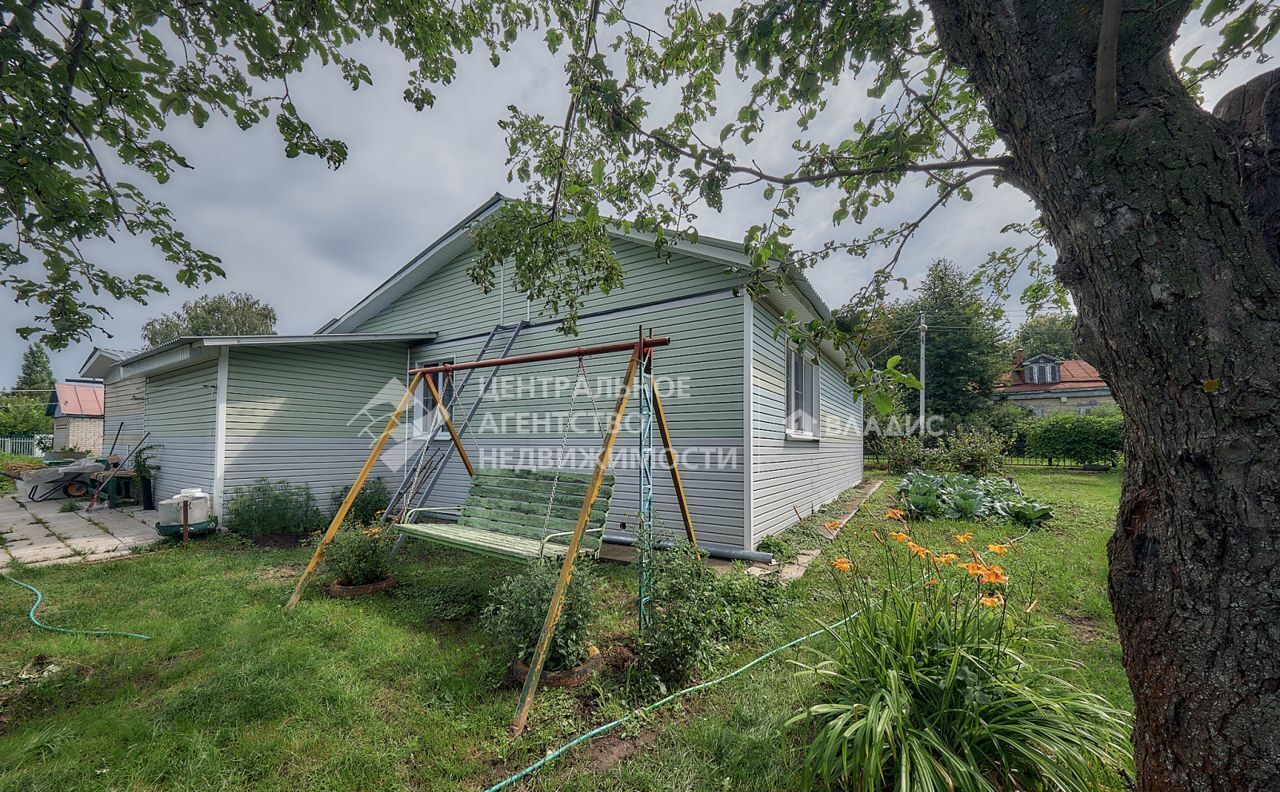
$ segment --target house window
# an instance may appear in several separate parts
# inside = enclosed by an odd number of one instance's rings
[[[787,431],[789,435],[816,438],[819,433],[819,383],[818,376],[819,364],[801,351],[789,347],[787,355]]]
[[[414,398],[413,430],[415,438],[429,436],[441,422],[440,412],[429,388],[424,384],[418,388]],[[428,375],[447,404],[452,400],[452,380],[443,372],[436,372]],[[418,364],[419,368],[429,367],[453,363],[453,358],[446,360],[423,361]]]

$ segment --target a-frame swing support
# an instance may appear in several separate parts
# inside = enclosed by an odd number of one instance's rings
[[[593,477],[564,556],[558,580],[512,724],[513,735],[522,731],[528,716],[555,629],[561,615],[568,586],[571,580],[577,552],[606,471],[640,365],[647,362],[652,349],[670,344],[669,337],[642,337],[637,341],[576,348],[556,352],[521,355],[455,364],[448,364],[411,370],[412,378],[405,393],[376,442],[297,583],[285,609],[296,607],[307,580],[318,566],[391,435],[400,422],[418,386],[424,382],[430,391],[453,443],[470,476],[475,476],[475,470],[430,375],[436,373],[589,356],[630,350],[631,354],[622,389],[618,396],[605,439],[597,456]],[[696,548],[696,538],[677,464],[677,459],[656,387],[646,378],[653,412],[669,461],[669,467],[688,540]]]

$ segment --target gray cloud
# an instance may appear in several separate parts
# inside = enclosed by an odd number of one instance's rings
[[[566,99],[560,60],[548,54],[536,36],[527,36],[495,71],[483,53],[463,60],[457,82],[439,89],[436,107],[419,114],[401,100],[407,66],[390,49],[369,43],[358,52],[373,70],[375,84],[352,93],[333,71],[314,67],[290,84],[293,97],[321,134],[338,137],[349,143],[350,159],[335,173],[312,159],[287,160],[271,123],[244,133],[224,119],[215,119],[202,131],[174,121],[171,139],[195,167],[150,192],[169,204],[192,240],[223,258],[227,278],[193,290],[177,286],[148,305],[111,303],[106,336],[53,354],[58,377],[74,376],[93,345],[137,347],[141,323],[205,292],[248,291],[272,304],[280,313],[279,332],[307,333],[344,311],[494,191],[519,192],[506,181],[504,141],[497,125],[510,103],[557,119],[564,111]],[[1033,218],[1035,209],[1014,187],[977,187],[974,200],[935,214],[908,248],[899,271],[914,285],[933,258],[945,256],[972,267],[990,250],[1008,243],[996,232],[1006,221]],[[817,265],[810,277],[830,305],[843,304],[889,254],[878,251],[864,260],[836,259]],[[734,240],[766,215],[759,195],[739,190],[728,199],[724,214],[704,211],[699,223],[702,233]],[[104,261],[121,271],[172,274],[159,254],[143,241],[123,237],[95,248]],[[25,344],[12,331],[29,321],[30,309],[5,300],[0,315],[0,386],[15,380]],[[810,244],[855,233],[852,228],[832,229],[829,220],[835,196],[813,191],[796,223],[798,241]],[[810,133],[835,139],[868,103],[860,85],[850,80],[837,88],[830,111]],[[873,218],[876,224],[897,223],[923,210],[934,194],[920,186],[908,186]],[[786,170],[793,130],[780,123],[766,131],[752,152],[765,166]],[[1209,102],[1265,67],[1238,63],[1225,77],[1206,87]],[[1191,26],[1178,52],[1210,38],[1212,34]],[[744,88],[730,84],[726,86],[724,107]]]

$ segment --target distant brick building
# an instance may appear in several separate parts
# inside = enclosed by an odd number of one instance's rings
[[[102,384],[76,383],[58,383],[50,396],[46,413],[54,419],[53,450],[68,448],[83,450],[96,457],[103,453],[104,390]]]
[[[1082,360],[1063,360],[1047,354],[1039,354],[1024,359],[1024,350],[1017,350],[1013,368],[1002,377],[995,390],[994,398],[1024,407],[1040,417],[1053,413],[1068,412],[1084,414],[1095,408],[1115,405],[1110,389],[1093,366]]]

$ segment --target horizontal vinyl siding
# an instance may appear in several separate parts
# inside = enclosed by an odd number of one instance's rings
[[[806,515],[834,499],[841,491],[863,480],[861,424],[862,406],[831,361],[822,357],[819,366],[819,400],[820,440],[791,440],[786,438],[786,341],[773,336],[777,318],[761,304],[755,304],[753,320],[752,415],[753,424],[752,511],[753,545],[765,536],[794,524],[797,511]]]
[[[145,431],[145,402],[146,378],[137,377],[106,384],[104,388],[104,402],[103,447],[104,452],[108,451],[119,427],[120,434],[115,451],[122,459],[131,452],[141,439]]]
[[[334,489],[351,484],[405,390],[407,351],[403,344],[336,345],[309,347],[232,349],[228,364],[224,488],[228,499],[234,498],[234,490],[264,478],[308,485],[324,507]],[[394,490],[403,456],[395,448],[407,436],[403,427],[391,442],[373,476],[384,478]]]
[[[436,332],[439,342],[487,332],[497,323],[511,323],[529,316],[532,321],[540,322],[557,318],[543,312],[539,303],[529,305],[511,283],[513,270],[507,267],[505,290],[496,289],[487,295],[467,277],[466,271],[474,262],[477,254],[473,251],[454,259],[383,312],[360,325],[355,332]],[[582,315],[615,310],[627,306],[636,306],[723,289],[740,284],[742,275],[728,273],[723,265],[678,254],[663,261],[649,245],[615,239],[614,250],[623,269],[623,286],[605,294],[595,291],[583,298]]]
[[[151,433],[146,444],[159,446],[154,451],[154,464],[159,466],[155,487],[157,498],[173,497],[183,488],[199,487],[210,494],[213,490],[216,381],[216,361],[148,378],[145,387],[144,428]]]
[[[727,293],[583,320],[577,337],[567,338],[550,326],[524,330],[511,354],[526,354],[634,339],[640,326],[672,338],[671,346],[655,350],[654,374],[673,383],[683,382],[686,392],[664,394],[663,403],[675,446],[688,457],[681,471],[699,540],[738,547],[743,544],[743,336],[743,300]],[[503,368],[462,441],[477,463],[508,467],[554,467],[571,394],[519,387],[537,379],[576,376],[576,360],[560,360]],[[639,409],[638,392],[634,391],[628,409],[628,421],[617,440],[615,472],[618,478],[608,521],[610,531],[634,525],[638,499],[635,460]],[[603,422],[614,407],[616,390],[627,365],[626,353],[587,358],[589,380],[606,379],[595,399]],[[460,362],[475,359],[484,341],[480,338],[429,344],[414,350],[414,363],[454,358]],[[464,468],[455,455],[428,501],[433,506],[459,505],[465,498],[468,481]],[[677,534],[683,528],[668,472],[655,470],[655,513],[665,529]],[[577,470],[589,470],[602,439],[585,423],[569,437],[568,446]],[[479,392],[488,371],[478,370],[455,406],[454,417],[460,423]],[[576,412],[584,423],[593,411],[591,399],[583,392],[577,399]],[[528,414],[538,419],[519,424],[509,417]],[[460,385],[464,373],[454,375]],[[655,444],[661,442],[655,427]]]

